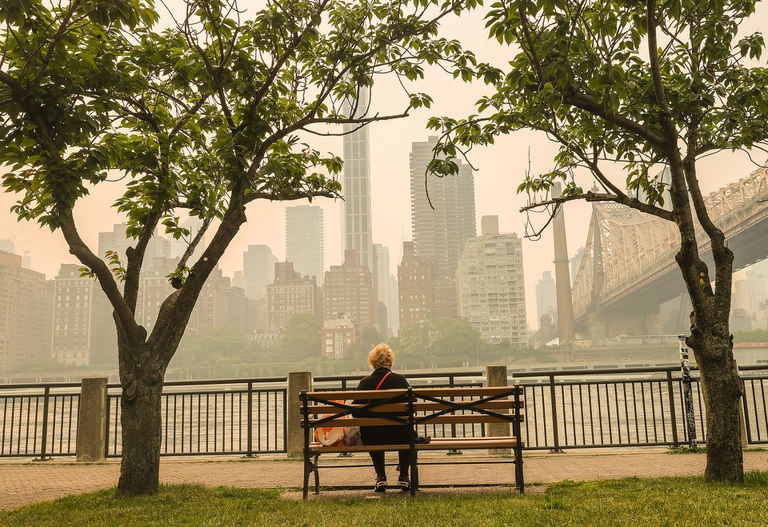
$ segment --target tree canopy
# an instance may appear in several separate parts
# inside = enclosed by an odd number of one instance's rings
[[[474,360],[488,350],[487,344],[480,339],[480,334],[472,328],[471,324],[468,320],[460,319],[435,319],[407,325],[401,327],[398,336],[387,340],[397,355],[398,361],[409,365],[416,366],[426,361],[430,361],[436,358],[449,362],[453,359],[461,360],[470,359]]]
[[[257,200],[298,200],[342,196],[339,156],[314,149],[307,140],[315,134],[342,134],[342,124],[355,129],[377,121],[406,117],[410,109],[431,104],[429,95],[409,92],[406,82],[423,77],[426,64],[472,61],[457,42],[442,38],[436,33],[442,18],[475,6],[475,0],[420,0],[408,1],[268,0],[252,7],[239,5],[237,0],[184,0],[162,15],[171,28],[161,29],[153,0],[63,0],[6,0],[0,4],[0,166],[12,170],[3,177],[4,190],[17,194],[16,216],[62,232],[71,252],[83,265],[83,272],[97,277],[114,310],[120,370],[123,452],[118,494],[154,494],[158,488],[161,392],[166,367],[177,348],[202,287],[247,217],[247,206]],[[126,217],[133,244],[124,254],[99,255],[82,240],[74,212],[77,204],[95,185],[118,183],[125,189],[113,206]],[[169,279],[175,290],[162,302],[158,314],[147,327],[134,318],[141,293],[139,283],[147,246],[158,229],[189,242],[187,250]],[[384,116],[358,106],[360,92],[373,90],[377,76],[391,75],[403,80],[402,111]],[[179,223],[184,215],[199,216],[203,226],[194,238]],[[209,243],[196,262],[189,260],[203,235],[210,230]]]
[[[685,0],[630,2],[623,0],[498,0],[486,14],[486,29],[511,55],[507,68],[478,63],[454,70],[457,77],[482,80],[491,87],[491,93],[477,102],[477,114],[463,119],[434,117],[429,125],[443,134],[431,167],[439,177],[457,173],[456,160],[473,146],[492,144],[497,136],[528,128],[543,132],[560,147],[551,170],[543,174],[524,174],[517,190],[529,194],[531,204],[523,210],[549,206],[551,219],[563,203],[576,199],[614,202],[674,222],[680,234],[680,249],[676,256],[693,308],[689,343],[699,364],[707,413],[707,478],[740,482],[743,476],[738,409],[741,386],[733,361],[728,324],[734,258],[723,233],[710,218],[700,186],[697,160],[716,152],[743,149],[763,158],[768,141],[768,72],[762,60],[765,43],[761,34],[739,35],[740,24],[755,13],[756,0]],[[700,224],[712,249],[715,266],[713,275],[699,253],[703,240],[697,239],[696,224]],[[550,191],[556,181],[565,183],[562,195],[553,197]],[[584,175],[598,187],[585,191],[580,181]],[[660,176],[666,166],[670,184]],[[600,305],[592,304],[593,313],[600,315]]]
[[[322,350],[321,333],[322,327],[322,323],[316,320],[315,316],[311,313],[296,313],[287,321],[283,336],[278,345],[278,350],[281,356],[281,360],[298,360],[313,357],[320,357]]]

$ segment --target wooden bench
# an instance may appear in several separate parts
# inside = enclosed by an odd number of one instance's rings
[[[522,450],[523,442],[520,438],[520,426],[524,419],[523,386],[504,386],[498,387],[411,388],[390,390],[300,392],[304,450],[303,498],[307,499],[310,475],[314,474],[315,494],[319,493],[319,459],[321,454],[330,453],[344,454],[377,451],[411,450],[411,496],[419,486],[416,451],[449,451],[502,449],[509,450],[514,454],[515,485],[521,494],[524,490]],[[441,429],[470,428],[475,431],[477,424],[487,425],[494,423],[511,423],[511,435],[467,437],[433,437],[429,443],[419,444],[412,439],[410,443],[381,445],[325,446],[314,440],[314,427],[383,426],[397,424],[407,425],[415,430],[418,425],[438,425]],[[370,401],[366,404],[356,404],[352,401]]]

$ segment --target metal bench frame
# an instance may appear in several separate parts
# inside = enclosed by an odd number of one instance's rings
[[[500,387],[415,388],[388,390],[300,392],[304,449],[303,498],[307,500],[310,474],[314,474],[315,494],[319,494],[319,456],[324,453],[341,453],[411,450],[411,496],[419,489],[417,453],[418,451],[488,449],[510,449],[514,452],[515,484],[520,493],[524,493],[521,423],[524,419],[523,386],[505,386]],[[412,436],[410,443],[381,445],[327,446],[312,442],[314,427],[327,427],[406,425],[412,429],[421,424],[472,424],[476,423],[511,423],[513,435],[498,437],[433,438],[428,444],[417,444]],[[351,401],[369,400],[368,404],[355,404]],[[472,396],[473,400],[462,400]],[[499,462],[484,461],[479,463]]]

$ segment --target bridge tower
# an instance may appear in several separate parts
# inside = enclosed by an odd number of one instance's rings
[[[558,329],[559,343],[573,342],[575,338],[574,321],[569,262],[568,255],[565,225],[564,210],[562,206],[558,208],[553,223],[555,278],[557,295]],[[561,197],[561,183],[555,183],[553,189],[553,198]]]

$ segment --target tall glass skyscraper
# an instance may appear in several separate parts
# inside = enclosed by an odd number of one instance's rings
[[[261,244],[259,245],[249,245],[248,250],[243,253],[243,276],[245,283],[245,290],[247,298],[257,298],[266,294],[266,286],[270,284],[274,281],[274,269],[275,265],[278,261],[268,246]]]
[[[302,276],[316,277],[317,285],[322,287],[324,275],[324,234],[323,211],[319,206],[302,205],[286,208],[286,261],[293,263],[293,269]]]
[[[551,315],[553,322],[557,317],[557,293],[555,280],[552,276],[551,271],[543,271],[542,276],[535,287],[537,312],[537,324],[540,329],[541,317],[545,314]]]
[[[410,159],[412,230],[415,255],[431,266],[438,276],[455,277],[456,267],[466,240],[476,235],[475,201],[472,168],[459,162],[459,175],[440,178],[429,175],[427,182],[429,201],[425,187],[425,170],[433,155],[432,151],[437,142],[437,136],[430,136],[427,142],[413,142]]]
[[[459,175],[440,178],[430,174],[425,181],[426,168],[433,156],[433,149],[437,142],[437,136],[432,136],[425,142],[413,142],[410,158],[410,173],[412,230],[414,254],[423,264],[431,268],[432,318],[453,318],[457,316],[456,277],[456,268],[466,240],[475,236],[476,232],[474,186],[472,168],[459,162]]]
[[[371,272],[375,274],[375,258],[372,237],[370,182],[370,156],[368,128],[345,123],[344,128],[344,148],[343,191],[344,195],[342,221],[343,250],[357,250],[359,264],[367,266]],[[364,89],[360,91],[358,100],[345,102],[342,112],[351,117],[361,117],[366,114],[369,102],[369,91]]]

